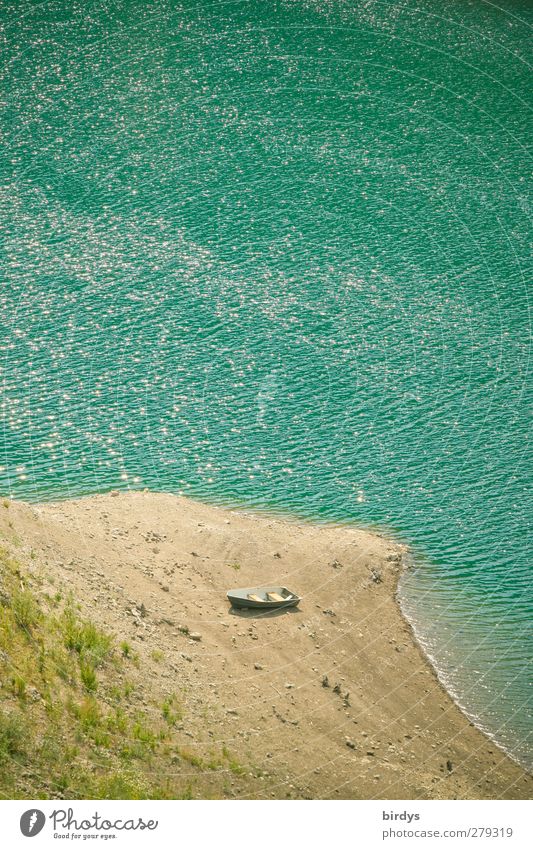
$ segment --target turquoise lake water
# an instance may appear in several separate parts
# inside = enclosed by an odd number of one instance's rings
[[[532,766],[532,579],[528,562],[531,464],[528,449],[530,223],[531,3],[512,0],[369,2],[171,2],[19,2],[3,3],[0,31],[2,86],[0,353],[0,492],[28,500],[64,498],[121,487],[179,491],[200,499],[295,514],[306,519],[380,526],[411,544],[415,566],[403,579],[402,602],[443,679],[467,711],[516,757]]]

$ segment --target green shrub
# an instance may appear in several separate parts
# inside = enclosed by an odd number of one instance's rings
[[[122,800],[135,800],[147,798],[148,792],[147,788],[139,775],[117,772],[105,776],[98,784],[97,798],[101,799]]]
[[[22,755],[25,750],[24,743],[27,738],[27,731],[23,722],[20,716],[7,714],[0,710],[0,764],[14,757]]]
[[[153,749],[155,748],[156,738],[152,731],[143,725],[141,721],[137,721],[133,727],[133,738]]]
[[[70,650],[76,652],[83,658],[89,661],[96,667],[101,666],[112,650],[112,637],[100,630],[92,623],[79,620],[70,604],[65,610],[60,621],[60,626],[63,634],[65,647]]]
[[[70,703],[71,711],[78,720],[82,728],[85,732],[97,727],[101,721],[101,712],[98,704],[94,698],[90,697],[79,704]]]
[[[182,712],[180,706],[176,702],[174,697],[170,697],[164,701],[162,705],[162,714],[168,725],[173,726],[182,718]]]
[[[90,692],[96,692],[98,685],[97,677],[93,666],[89,663],[82,663],[80,665],[80,675],[82,683],[86,690]]]
[[[24,591],[16,590],[11,597],[11,606],[14,618],[18,626],[27,631],[30,631],[37,624],[40,614],[39,610],[31,593],[25,590]]]
[[[26,682],[20,675],[15,675],[12,679],[11,683],[12,683],[13,692],[19,700],[24,701],[26,697]]]

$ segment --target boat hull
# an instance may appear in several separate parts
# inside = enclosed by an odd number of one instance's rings
[[[246,609],[265,610],[282,609],[297,606],[300,601],[300,597],[283,587],[255,587],[243,588],[227,591],[227,597],[233,607]],[[280,596],[280,600],[272,599],[267,596],[270,593]],[[252,599],[250,596],[256,596]]]

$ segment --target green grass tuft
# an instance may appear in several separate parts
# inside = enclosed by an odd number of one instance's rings
[[[81,681],[86,690],[90,692],[93,692],[97,690],[98,684],[96,673],[94,667],[89,663],[83,661],[80,665],[80,673]]]
[[[62,632],[65,648],[74,651],[84,659],[91,662],[96,667],[100,667],[110,655],[112,651],[113,638],[96,627],[93,623],[85,621],[79,619],[71,602],[66,606],[60,621],[60,628]]]
[[[21,716],[17,714],[11,714],[0,712],[0,764],[4,764],[5,762],[14,758],[20,758],[25,752],[25,742],[28,738],[27,728]]]

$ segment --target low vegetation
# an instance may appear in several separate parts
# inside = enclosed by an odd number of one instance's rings
[[[128,642],[119,642],[82,616],[74,598],[40,594],[36,580],[33,586],[6,550],[0,550],[0,798],[189,798],[223,795],[230,780],[244,771],[222,744],[218,752],[213,748],[205,759],[181,745],[184,711],[176,694],[148,705],[139,700],[131,677],[139,667],[139,657]],[[222,771],[216,790],[206,789],[205,776]],[[160,652],[152,659],[160,665],[165,656]]]

